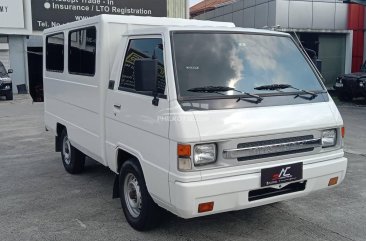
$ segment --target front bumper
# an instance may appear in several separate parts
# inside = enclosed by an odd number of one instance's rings
[[[254,173],[202,181],[185,183],[176,181],[170,183],[171,196],[175,214],[183,218],[190,218],[214,214],[224,212],[249,208],[286,200],[306,195],[314,191],[328,188],[329,178],[338,177],[338,185],[342,182],[345,176],[347,167],[347,159],[345,157],[304,165],[303,174],[303,181],[306,181],[305,190],[296,192],[267,198],[254,201],[249,201],[249,191],[254,190],[261,189],[260,183],[261,173]],[[198,213],[198,204],[208,202],[214,202],[214,207],[213,211],[204,213]]]
[[[0,85],[0,95],[5,95],[10,91],[12,91],[12,83],[3,83],[1,84]]]

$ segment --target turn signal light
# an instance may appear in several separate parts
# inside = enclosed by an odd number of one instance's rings
[[[341,130],[341,134],[343,139],[345,136],[345,127],[342,127]]]
[[[177,153],[178,157],[186,157],[191,156],[191,145],[178,144],[177,149]]]
[[[214,202],[209,202],[207,203],[203,203],[199,204],[198,209],[198,213],[208,212],[213,210],[214,204]]]
[[[182,157],[183,158],[178,158],[178,169],[181,171],[187,171],[192,169],[192,162],[190,158],[186,158]]]
[[[329,181],[328,186],[333,186],[337,184],[338,182],[338,177],[333,177],[335,178],[331,178]]]

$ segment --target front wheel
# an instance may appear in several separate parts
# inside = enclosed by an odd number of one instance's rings
[[[11,89],[9,92],[8,90],[8,93],[6,95],[6,100],[13,100],[13,93]]]
[[[64,129],[61,134],[62,146],[61,152],[62,160],[65,170],[71,174],[77,174],[82,172],[84,168],[85,160],[85,155],[77,149],[71,145],[70,141],[68,137],[66,129]]]
[[[123,211],[125,215],[127,222],[135,229],[139,231],[143,231],[148,230],[154,227],[160,223],[161,214],[160,216],[161,209],[155,204],[148,192],[144,178],[141,168],[136,159],[132,159],[127,161],[122,165],[119,177],[120,199]]]

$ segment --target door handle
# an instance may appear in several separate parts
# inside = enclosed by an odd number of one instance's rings
[[[121,105],[119,104],[114,104],[114,108],[119,109],[121,109]]]

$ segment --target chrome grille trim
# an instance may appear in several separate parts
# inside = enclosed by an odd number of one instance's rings
[[[311,148],[321,147],[321,138],[311,138],[313,139],[295,141],[275,144],[256,146],[243,148],[231,149],[223,151],[223,157],[226,159],[235,159],[245,157],[250,157],[266,155],[271,154],[277,154],[289,152],[298,150],[313,149]]]

